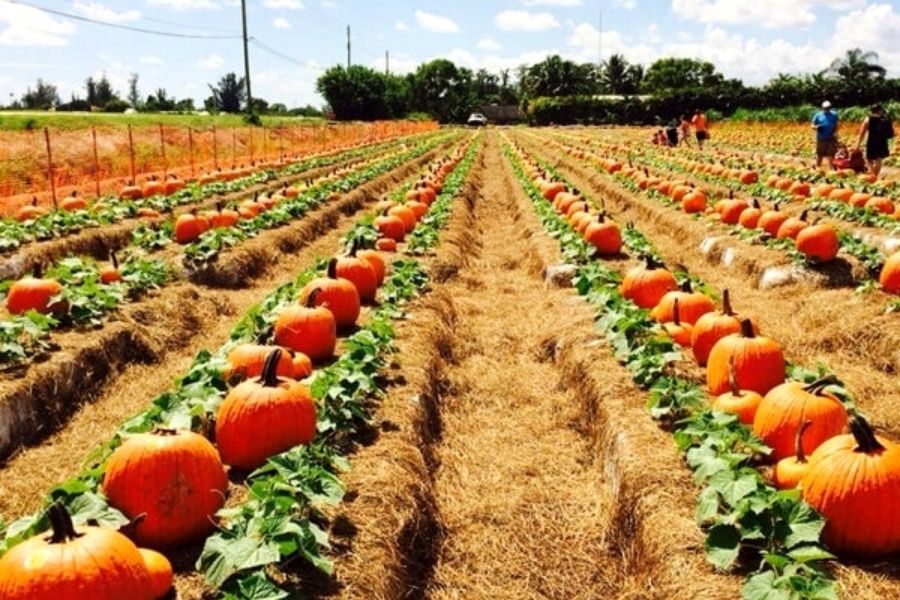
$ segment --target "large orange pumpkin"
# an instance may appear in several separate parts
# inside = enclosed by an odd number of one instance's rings
[[[65,509],[54,503],[47,512],[53,530],[49,536],[40,534],[14,547],[0,559],[0,597],[4,600],[88,600],[153,600],[150,576],[143,558],[135,544],[125,536],[111,529],[96,527],[75,527]]]
[[[262,372],[266,359],[277,347],[250,343],[244,343],[236,346],[230,351],[227,357],[228,366],[224,374],[227,380],[237,377],[244,379],[258,377]],[[299,379],[307,376],[311,373],[305,368],[298,369],[298,365],[302,365],[302,360],[298,361],[296,356],[292,357],[289,352],[285,352],[281,355],[276,374],[280,377]]]
[[[315,363],[326,361],[333,356],[336,343],[336,331],[337,327],[334,314],[327,308],[315,305],[319,291],[312,291],[304,304],[297,304],[287,307],[278,315],[274,327],[274,337],[276,344],[304,354]]]
[[[900,294],[900,250],[886,259],[879,277],[879,283],[886,292],[894,294]]]
[[[803,253],[807,260],[819,263],[825,263],[834,259],[837,255],[839,248],[839,239],[837,233],[831,225],[819,223],[805,227],[797,234],[795,241],[798,250]]]
[[[769,391],[764,397],[755,416],[753,427],[754,433],[773,450],[771,458],[776,461],[793,454],[796,436],[803,422],[808,420],[812,422],[802,439],[802,450],[809,455],[824,441],[841,433],[847,423],[848,415],[842,401],[824,391],[826,387],[833,382],[833,378],[824,378],[809,384],[793,381],[780,384]]]
[[[722,311],[710,312],[701,315],[694,324],[691,343],[692,350],[697,363],[702,366],[706,365],[709,354],[714,344],[727,335],[741,333],[741,321],[733,311],[730,301],[730,291],[726,289],[722,292],[723,306]]]
[[[662,297],[667,293],[678,288],[677,282],[673,274],[659,263],[648,257],[644,265],[636,267],[628,271],[623,279],[620,290],[623,297],[632,301],[640,308],[651,309],[657,305]]]
[[[144,518],[135,523],[135,539],[140,545],[155,548],[178,546],[201,538],[214,528],[212,517],[223,506],[228,482],[226,473],[217,451],[206,438],[191,432],[160,431],[156,433],[138,434],[128,438],[111,456],[106,467],[102,487],[111,504],[133,519],[143,514]]]
[[[246,380],[231,390],[219,408],[216,418],[216,442],[223,461],[230,466],[246,470],[251,470],[260,466],[270,457],[298,445],[311,443],[316,434],[316,408],[309,391],[305,386],[295,381],[277,377],[277,367],[283,352],[276,347],[269,355],[259,378]]]
[[[336,326],[340,329],[345,330],[353,327],[358,319],[361,309],[360,295],[357,287],[350,280],[338,275],[337,270],[338,259],[333,258],[329,261],[325,277],[318,277],[308,282],[301,290],[298,297],[299,303],[314,306],[321,306],[329,310],[334,316]]]
[[[661,323],[669,322],[674,320],[674,307],[676,300],[679,304],[681,320],[692,325],[704,314],[712,312],[715,308],[711,299],[703,293],[693,291],[690,281],[686,280],[681,289],[668,292],[661,298],[659,302],[651,311],[650,316]]]
[[[356,256],[357,251],[355,245],[350,249],[350,255],[332,259],[333,263],[329,263],[329,277],[335,277],[349,281],[356,287],[361,303],[374,303],[378,287],[378,275],[370,262]]]
[[[584,239],[595,248],[597,254],[601,256],[610,256],[618,254],[621,250],[622,242],[622,238],[620,230],[616,223],[612,221],[607,221],[604,213],[600,212],[595,220],[594,220],[587,225],[584,232]]]
[[[733,361],[734,377],[740,390],[751,390],[763,395],[785,380],[785,363],[783,353],[779,344],[770,338],[756,335],[752,322],[745,318],[741,322],[741,333],[728,335],[716,342],[709,355],[707,365],[707,384],[711,394],[718,395],[726,392],[730,388],[729,377],[729,364]]]
[[[33,274],[22,278],[13,283],[7,294],[6,303],[7,310],[12,314],[21,314],[33,309],[39,313],[59,312],[65,309],[63,302],[51,304],[51,299],[62,291],[62,286],[58,281],[41,277],[39,267],[36,267]]]
[[[809,472],[803,477],[800,487],[803,499],[824,517],[826,522],[823,539],[829,549],[840,554],[864,557],[886,556],[900,551],[900,507],[897,500],[900,495],[900,448],[893,442],[877,437],[862,417],[854,415],[848,422],[852,434],[836,436],[823,443],[811,456]]]

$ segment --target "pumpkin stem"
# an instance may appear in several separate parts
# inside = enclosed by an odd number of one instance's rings
[[[840,384],[840,381],[835,374],[828,374],[806,385],[803,390],[820,396],[823,390],[830,385]]]
[[[644,255],[643,258],[647,269],[652,270],[662,268],[666,267],[661,261],[657,260],[654,256],[650,255]]]
[[[316,300],[322,289],[316,286],[310,293],[305,303],[305,308],[316,308]]]
[[[857,443],[857,446],[854,451],[868,454],[884,450],[884,446],[878,441],[871,427],[865,419],[860,415],[852,415],[849,420],[849,427]]]
[[[690,279],[685,279],[681,286],[681,291],[687,293],[693,293],[693,289],[692,284]]]
[[[734,197],[734,192],[733,190],[729,190],[729,194],[728,197],[729,199],[733,199]]]
[[[328,263],[326,272],[328,279],[336,279],[337,277],[336,271],[337,263],[338,262],[337,258],[331,258]]]
[[[352,240],[350,245],[348,249],[348,255],[351,257],[356,257],[357,253],[359,249],[359,238],[355,236]]]
[[[277,368],[279,364],[282,352],[280,348],[276,348],[269,353],[264,364],[259,380],[265,387],[276,387],[278,384]]]
[[[748,338],[755,338],[755,333],[753,327],[752,321],[746,318],[741,320],[741,332],[743,337]]]
[[[680,320],[679,301],[676,297],[674,301],[673,312],[673,321],[676,326],[680,326]]]
[[[753,199],[753,205],[752,203],[753,208],[760,209],[761,207],[759,200],[756,198]]]
[[[36,279],[41,279],[43,274],[43,266],[39,261],[32,266],[32,277]]]
[[[38,202],[36,196],[33,196],[31,202],[31,206],[32,206],[36,207]]]
[[[806,221],[807,219],[808,211],[809,213],[808,209],[804,209],[799,216],[799,219],[802,221]]]
[[[81,536],[75,530],[71,517],[65,507],[59,503],[54,503],[47,509],[47,516],[50,522],[52,530],[52,535],[49,540],[50,543],[55,544],[64,543],[71,540],[76,539]]]
[[[223,209],[223,204],[221,200],[220,200],[215,203],[216,209],[220,214]]]
[[[807,419],[798,427],[795,438],[795,452],[797,463],[805,463],[808,461],[802,446],[802,438],[806,431],[812,424],[812,420]]]
[[[110,258],[113,266],[117,271],[119,267],[119,264],[115,251],[110,251]]]
[[[741,397],[742,395],[736,381],[735,364],[735,359],[733,354],[729,356],[728,365],[728,382],[731,394],[735,397]]]
[[[728,289],[724,289],[722,294],[723,304],[723,314],[729,316],[735,316],[730,301],[730,293]]]

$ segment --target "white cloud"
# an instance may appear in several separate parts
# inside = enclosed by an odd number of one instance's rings
[[[273,26],[278,29],[290,29],[292,26],[290,22],[286,18],[278,16],[273,21]]]
[[[218,9],[221,8],[219,4],[213,0],[147,0],[149,5],[162,6],[177,10]]]
[[[322,8],[327,9],[335,9],[338,7],[337,3],[332,0],[322,0],[321,5]]]
[[[85,2],[77,1],[72,5],[76,12],[86,17],[110,23],[119,23],[137,20],[141,17],[141,12],[137,10],[130,10],[119,13],[101,4],[94,2]]]
[[[67,45],[70,36],[76,32],[76,26],[70,22],[56,19],[43,11],[27,6],[7,2],[0,0],[0,45],[23,46],[62,46]]]
[[[526,6],[532,6],[545,5],[565,7],[574,7],[583,5],[583,0],[522,0],[522,3]]]
[[[408,25],[403,21],[397,21],[395,25],[395,29],[398,31],[405,31],[409,29]]]
[[[866,0],[794,0],[787,5],[783,0],[757,0],[749,1],[727,0],[672,0],[672,12],[680,17],[710,24],[751,25],[760,25],[767,28],[786,27],[808,27],[817,21],[817,6],[821,5],[839,11],[844,11],[855,8],[863,8],[866,4]]]
[[[300,10],[304,8],[304,6],[301,0],[264,0],[263,4],[266,8],[273,9]]]
[[[618,7],[623,8],[629,10],[634,10],[637,6],[637,0],[613,0],[613,4]]]
[[[206,57],[199,60],[196,64],[199,69],[212,70],[217,69],[224,65],[224,59],[220,55],[213,53]]]
[[[144,55],[139,58],[139,63],[146,65],[158,66],[163,64],[163,60],[159,57],[151,54],[152,55]]]
[[[502,47],[499,42],[491,38],[483,38],[477,43],[477,47],[482,50],[495,52],[500,51]]]
[[[415,17],[418,25],[426,31],[434,33],[458,33],[460,30],[459,26],[451,19],[443,16],[419,10],[415,11]]]
[[[900,48],[897,43],[897,34],[900,29],[900,13],[891,4],[873,4],[838,18],[835,23],[835,33],[833,41],[834,50],[833,55],[837,56],[849,49],[858,47],[868,51],[874,51],[879,54],[880,64],[890,71],[892,76],[896,76],[900,70]]]
[[[513,31],[536,32],[562,27],[559,21],[550,13],[545,12],[535,13],[519,10],[506,10],[497,14],[495,18],[495,23],[498,28],[505,31]]]

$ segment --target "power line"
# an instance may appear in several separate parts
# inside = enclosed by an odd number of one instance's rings
[[[325,70],[324,68],[309,62],[302,62],[267,45],[261,42],[258,38],[250,37],[249,40],[252,44],[262,50],[300,67],[313,69],[321,71]]]
[[[10,3],[25,6],[51,14],[74,20],[140,33],[170,37],[181,38],[214,40],[231,39],[240,39],[241,35],[237,34],[233,35],[210,35],[190,34],[164,31],[107,22],[83,16],[44,7],[20,0],[4,0]]]

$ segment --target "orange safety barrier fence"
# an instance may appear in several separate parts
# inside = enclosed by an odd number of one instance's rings
[[[35,196],[40,204],[51,205],[75,190],[88,197],[116,194],[130,180],[140,184],[152,177],[163,179],[171,173],[189,181],[217,169],[225,170],[246,165],[271,166],[300,159],[305,156],[355,144],[376,142],[384,139],[426,131],[438,127],[434,122],[382,121],[362,123],[323,123],[276,127],[196,128],[173,126],[99,127],[77,130],[0,131],[0,215],[10,215]]]

